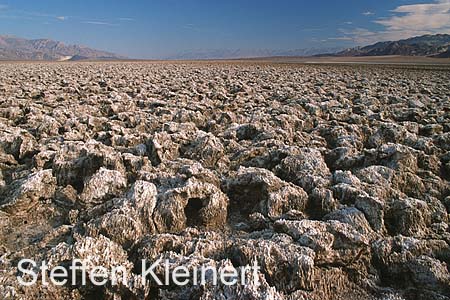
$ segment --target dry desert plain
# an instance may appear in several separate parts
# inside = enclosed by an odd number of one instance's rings
[[[295,64],[288,60],[201,62],[84,62],[72,63],[2,62],[0,69],[0,299],[242,299],[268,300],[335,299],[449,299],[450,233],[448,223],[450,204],[450,67],[444,63],[437,65],[412,65],[404,61],[394,65],[355,64],[351,61],[317,61],[313,64]],[[261,284],[164,286],[144,285],[140,277],[141,259],[153,260],[169,259],[170,267],[207,265],[219,268],[245,266],[256,260],[262,268],[257,274]],[[126,281],[116,285],[21,286],[18,282],[18,261],[23,258],[47,262],[52,266],[64,265],[75,259],[84,259],[107,267],[119,264],[127,269]],[[162,276],[163,268],[155,270]]]

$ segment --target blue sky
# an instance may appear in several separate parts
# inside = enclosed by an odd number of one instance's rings
[[[158,58],[193,49],[265,49],[284,50],[304,48],[346,47],[367,44],[381,40],[390,40],[428,33],[450,33],[450,0],[429,0],[419,1],[397,0],[307,1],[295,0],[230,0],[226,1],[204,0],[165,0],[145,1],[85,0],[71,1],[43,0],[37,1],[13,0],[0,0],[0,34],[6,34],[29,38],[49,38],[62,41],[70,44],[74,43],[111,51],[136,58]]]

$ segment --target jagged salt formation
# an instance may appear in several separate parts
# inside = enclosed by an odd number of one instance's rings
[[[449,299],[450,234],[448,224],[450,204],[450,102],[449,69],[422,67],[261,65],[246,63],[130,63],[4,64],[0,76],[0,254],[0,298],[5,299],[287,299]],[[247,266],[256,260],[261,267],[258,276],[262,285],[159,287],[141,285],[140,259],[170,258],[172,270],[178,266]],[[77,258],[108,267],[120,264],[128,271],[127,281],[119,285],[63,287],[19,287],[16,277],[18,260],[25,257],[48,262],[53,266],[63,265]]]

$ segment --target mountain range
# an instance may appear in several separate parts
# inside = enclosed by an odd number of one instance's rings
[[[335,56],[383,56],[390,55],[413,56],[422,56],[446,58],[450,57],[450,34],[437,34],[435,35],[426,35],[395,41],[380,42],[363,47],[350,48],[340,52],[330,55]],[[327,56],[330,54],[323,54],[319,56]]]
[[[262,49],[252,50],[236,49],[232,50],[228,49],[194,50],[182,52],[163,58],[167,59],[187,60],[192,59],[224,59],[270,57],[317,56],[351,57],[366,56],[383,56],[390,55],[413,56],[423,56],[445,58],[450,58],[450,34],[437,34],[435,35],[426,35],[395,41],[379,42],[368,46],[351,48],[343,50],[342,48],[313,48],[289,50],[278,50]],[[78,45],[67,45],[61,42],[48,39],[27,39],[6,35],[0,35],[0,60],[43,60],[66,61],[83,60],[87,59],[104,60],[126,59],[126,57],[120,55],[105,51],[98,50]]]
[[[312,56],[323,53],[335,53],[344,49],[341,47],[334,47],[332,48],[309,48],[289,50],[256,49],[203,49],[191,50],[164,57],[164,59],[182,60],[199,59],[225,59],[248,58],[268,57],[279,56]]]
[[[6,35],[0,35],[0,60],[58,60],[62,61],[66,60],[101,59],[109,60],[110,59],[124,59],[125,57],[110,52],[102,51],[78,45],[67,45],[61,42],[48,39],[30,39],[32,40]]]
[[[271,57],[292,57],[299,56],[303,57],[314,56],[339,56],[343,57],[374,56],[387,56],[391,55],[408,56],[425,56],[443,58],[450,58],[450,34],[437,34],[435,35],[426,35],[395,41],[379,42],[371,45],[346,49],[340,48],[312,48],[289,50],[272,50],[268,49],[250,50],[237,49],[233,50],[227,49],[197,50],[188,51],[164,58],[166,59],[223,59],[246,58]]]

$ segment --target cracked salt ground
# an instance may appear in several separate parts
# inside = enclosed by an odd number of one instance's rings
[[[445,67],[287,65],[239,63],[1,63],[0,84],[0,299],[258,299],[262,300],[333,299],[450,299],[448,212],[450,208],[450,103],[449,69]],[[166,286],[144,285],[140,274],[140,260],[154,261],[169,258],[171,270],[181,266],[242,267],[258,260],[260,285],[244,285]],[[29,287],[19,286],[17,263],[22,257],[62,267],[78,258],[107,268],[119,265],[127,270],[126,281],[118,285],[43,286],[38,284]]]

